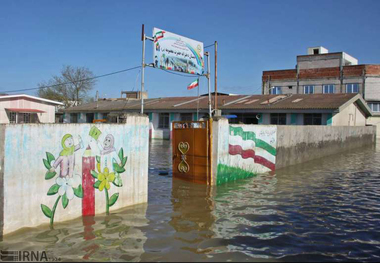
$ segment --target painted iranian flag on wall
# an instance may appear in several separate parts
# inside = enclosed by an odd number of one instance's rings
[[[271,172],[275,170],[276,156],[277,130],[277,126],[265,125],[227,125],[229,124],[219,126],[218,139],[218,148],[219,152],[217,169],[216,184],[220,184],[228,182],[251,177],[263,173]]]
[[[275,135],[275,130],[265,129],[267,130],[250,131],[248,126],[244,126],[238,127],[234,126],[230,126],[229,143],[229,154],[236,157],[235,163],[237,163],[244,168],[248,168],[253,166],[253,164],[257,164],[254,166],[262,166],[263,170],[269,169],[271,171],[275,171],[275,166],[276,150],[274,146],[276,139]]]

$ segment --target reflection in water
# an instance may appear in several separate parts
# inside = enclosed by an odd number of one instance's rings
[[[193,245],[202,241],[207,240],[213,237],[213,233],[211,229],[215,221],[215,216],[211,213],[214,209],[214,202],[212,198],[212,187],[199,184],[194,185],[193,183],[187,182],[177,179],[173,179],[172,198],[171,197],[173,210],[171,219],[168,223],[176,230],[175,239],[187,245],[182,248],[195,253],[204,253],[205,251]]]
[[[322,159],[244,180],[215,187],[210,187],[180,180],[171,180],[171,151],[169,142],[153,141],[150,148],[149,189],[149,204],[130,207],[109,216],[90,217],[56,225],[56,230],[50,230],[48,226],[41,228],[26,229],[4,239],[0,244],[0,249],[17,250],[46,250],[48,254],[65,260],[96,261],[208,261],[264,261],[377,261],[380,257],[380,153],[371,148],[362,149]],[[158,175],[163,171],[169,171],[169,175],[165,176]]]

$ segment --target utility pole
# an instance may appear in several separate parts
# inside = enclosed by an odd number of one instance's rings
[[[143,95],[144,89],[144,81],[145,57],[145,40],[146,38],[144,30],[144,23],[142,26],[142,43],[143,41],[142,48],[142,63],[141,80],[141,95],[140,93],[141,99],[141,114],[143,114],[144,110],[144,99]]]
[[[206,74],[208,81],[208,97],[209,115],[210,120],[212,117],[212,111],[211,94],[211,84],[210,67],[210,57],[209,52],[205,52],[205,54],[207,57],[207,74]]]
[[[217,85],[217,42],[216,40],[214,45],[215,49],[215,74],[214,72],[215,76],[215,80],[214,83],[215,87],[214,104],[214,109],[216,113],[218,106],[218,102]]]

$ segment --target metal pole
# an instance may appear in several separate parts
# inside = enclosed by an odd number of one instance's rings
[[[217,85],[217,41],[215,41],[215,46],[214,44],[215,50],[215,74],[214,72],[215,76],[215,83],[214,81],[215,89],[215,93],[214,100],[215,98],[214,106],[214,110],[217,111],[218,103]]]
[[[144,100],[143,96],[144,88],[144,78],[145,60],[145,40],[146,38],[144,30],[144,23],[142,26],[142,40],[143,44],[142,49],[142,63],[141,80],[141,95],[140,93],[141,99],[141,114],[145,113],[144,112]]]
[[[199,77],[198,78],[198,91],[197,98],[198,96],[197,105],[197,121],[199,121],[199,96],[200,96],[199,92],[200,88],[200,84]]]
[[[208,95],[209,99],[208,103],[209,107],[209,117],[211,120],[212,116],[212,109],[211,96],[211,92],[210,88],[211,86],[210,69],[210,57],[208,52],[205,53],[205,54],[207,57],[207,70],[208,86]]]

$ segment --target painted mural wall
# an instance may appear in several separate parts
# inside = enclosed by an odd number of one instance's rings
[[[275,170],[276,156],[277,132],[277,127],[269,125],[229,125],[227,120],[219,120],[217,126],[218,131],[217,134],[217,159],[216,184],[221,184],[226,182],[249,177],[262,173],[270,172]]]
[[[22,227],[31,227],[46,223],[52,226],[57,222],[68,220],[85,215],[92,215],[105,213],[131,205],[147,202],[149,131],[148,118],[135,116],[127,119],[127,124],[81,124],[7,125],[5,130],[4,151],[4,234],[14,231]]]

